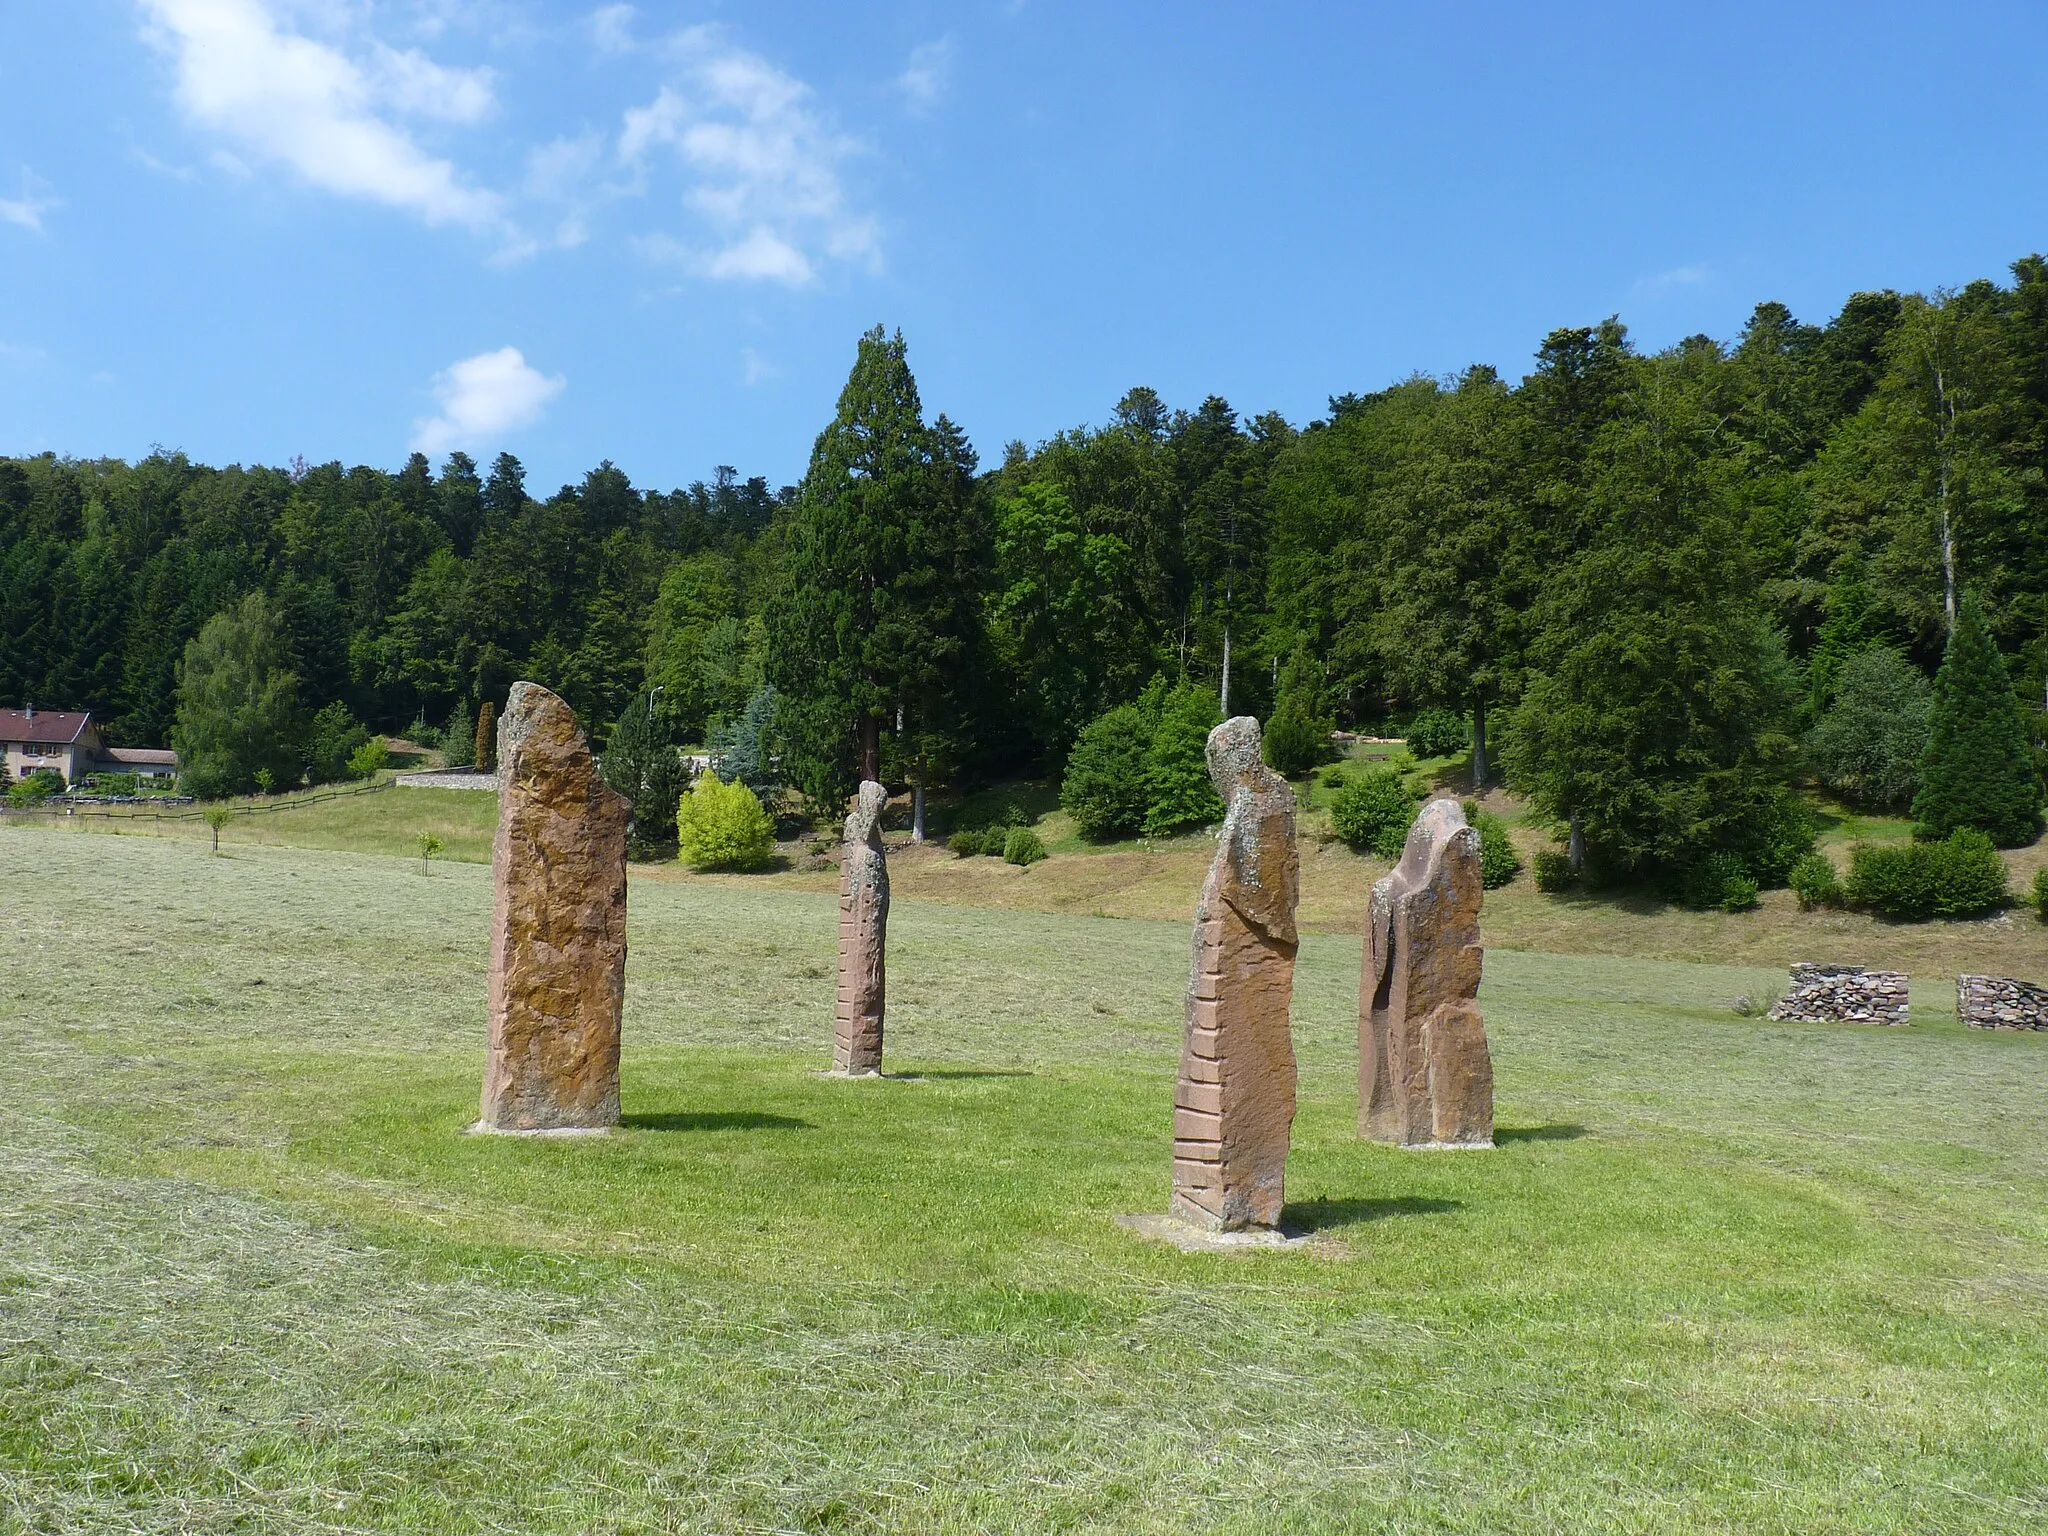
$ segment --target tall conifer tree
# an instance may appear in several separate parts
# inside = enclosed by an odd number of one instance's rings
[[[785,723],[802,786],[821,799],[836,799],[854,777],[879,778],[882,732],[945,686],[961,659],[972,604],[962,600],[958,506],[947,483],[973,467],[950,437],[942,465],[931,429],[926,427],[901,332],[890,337],[879,325],[862,338],[834,420],[818,437],[798,501],[772,636],[771,673],[794,702]]]
[[[2015,846],[2031,841],[2041,828],[2041,788],[2004,661],[1988,632],[1975,593],[1964,596],[1934,684],[1929,740],[1913,812],[1922,827],[1940,836],[1965,827],[1982,830],[2001,846]]]

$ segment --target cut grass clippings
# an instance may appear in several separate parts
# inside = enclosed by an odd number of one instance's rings
[[[1917,987],[1910,1031],[1739,1020],[1727,1003],[1783,980],[1777,971],[1496,952],[1484,995],[1499,1077],[1500,1149],[1432,1157],[1354,1139],[1357,945],[1346,935],[1304,941],[1294,1020],[1303,1076],[1287,1219],[1324,1237],[1315,1252],[1193,1257],[1132,1238],[1113,1217],[1164,1204],[1186,925],[897,901],[891,943],[890,1081],[826,1080],[835,902],[813,890],[634,877],[622,1132],[592,1143],[469,1138],[482,1059],[489,875],[483,867],[243,845],[217,860],[194,844],[6,829],[10,866],[63,872],[61,901],[19,880],[0,887],[0,1188],[0,1527],[39,1531],[1317,1531],[1969,1532],[2037,1530],[2048,1518],[2042,1427],[2048,1420],[2048,1040],[1960,1031],[1939,985]]]

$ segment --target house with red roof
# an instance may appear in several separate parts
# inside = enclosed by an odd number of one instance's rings
[[[89,712],[39,710],[30,704],[21,709],[0,709],[0,757],[6,781],[22,780],[41,770],[59,772],[69,786],[94,773],[134,773],[138,778],[175,779],[178,765],[174,751],[143,748],[109,748]]]

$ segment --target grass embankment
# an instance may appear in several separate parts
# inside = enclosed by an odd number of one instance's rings
[[[1537,892],[1527,868],[1513,884],[1487,894],[1484,926],[1489,947],[1783,968],[1795,960],[1819,960],[1901,968],[1930,979],[1974,971],[2048,980],[2048,931],[2023,907],[1980,922],[1901,924],[1845,912],[1801,913],[1789,891],[1766,892],[1756,912],[1689,912],[1640,892],[1550,895]],[[905,898],[1040,912],[1178,921],[1186,919],[1214,846],[1203,832],[1155,843],[1089,844],[1077,838],[1048,785],[995,789],[947,813],[987,821],[1012,803],[1029,813],[1054,855],[1026,871],[988,857],[957,858],[936,844],[913,850],[900,831],[891,833],[892,887]],[[498,803],[491,792],[402,787],[269,814],[237,816],[221,833],[223,847],[288,846],[417,856],[418,834],[429,831],[442,840],[437,861],[488,863]],[[1360,934],[1371,884],[1390,866],[1325,839],[1327,791],[1319,788],[1303,818],[1301,924],[1311,932]],[[1857,817],[1821,806],[1821,843],[1846,867],[1846,848],[1853,841],[1904,841],[1911,829],[1904,820]],[[733,888],[829,891],[836,886],[836,869],[805,868],[799,845],[776,874],[711,879]],[[57,819],[67,829],[208,840],[210,832],[197,817],[182,821]],[[1514,800],[1495,791],[1486,806],[1507,821],[1526,858],[1550,840]],[[2048,857],[2048,843],[2006,854],[2015,891],[2023,891]],[[699,878],[672,867],[642,871],[656,878],[686,881]],[[1453,772],[1439,762],[1424,771]]]
[[[61,901],[20,880],[0,884],[9,960],[0,997],[0,1517],[28,1530],[1015,1531],[2022,1531],[2047,1522],[2048,1324],[2048,1040],[1960,1032],[1931,986],[1912,1031],[1764,1025],[1726,1011],[1776,972],[1517,954],[1490,957],[1485,1001],[1498,1065],[1502,1148],[1491,1154],[1399,1154],[1352,1138],[1356,947],[1348,934],[1305,941],[1294,1017],[1303,1075],[1288,1217],[1323,1234],[1319,1252],[1192,1257],[1138,1242],[1111,1217],[1163,1204],[1186,926],[899,901],[891,922],[891,1065],[919,1081],[825,1081],[835,907],[821,892],[634,878],[623,1134],[591,1144],[467,1139],[481,1061],[488,871],[245,846],[218,860],[189,844],[0,830],[13,867],[64,871]]]

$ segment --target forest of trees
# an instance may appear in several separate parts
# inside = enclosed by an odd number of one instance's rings
[[[862,772],[922,785],[1058,769],[1086,725],[1161,681],[1227,696],[1230,711],[1308,720],[1364,726],[1438,705],[1469,717],[1481,777],[1501,775],[1617,871],[1748,845],[1765,832],[1843,682],[1917,709],[1968,594],[2037,743],[2048,673],[2048,260],[2031,255],[1994,280],[1931,294],[1857,293],[1823,326],[1764,303],[1731,344],[1698,335],[1655,355],[1637,351],[1618,321],[1550,333],[1519,383],[1484,368],[1331,399],[1327,417],[1299,427],[1273,414],[1244,418],[1217,396],[1182,410],[1137,387],[1098,425],[1007,448],[990,468],[944,414],[926,415],[901,337],[870,332],[801,485],[775,490],[727,470],[678,492],[640,490],[609,461],[543,498],[512,456],[401,467],[207,468],[165,451],[138,462],[0,458],[0,700],[95,711],[118,744],[160,745],[175,737],[186,652],[216,614],[262,624],[309,765],[318,721],[397,733],[418,722],[457,738],[521,676],[559,690],[602,737],[636,708],[640,738],[700,743],[770,711],[783,777],[826,806]]]

